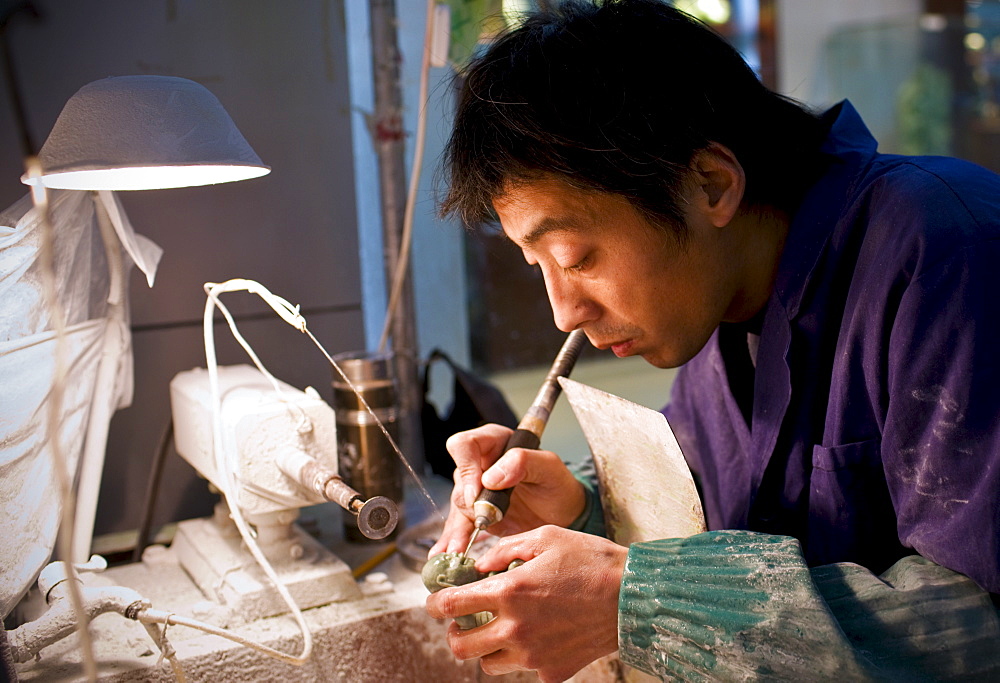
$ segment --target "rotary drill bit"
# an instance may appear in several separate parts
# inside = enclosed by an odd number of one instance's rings
[[[533,402],[506,443],[503,453],[515,448],[537,449],[554,405],[562,390],[557,378],[569,376],[586,342],[586,337],[583,330],[577,329],[570,333],[558,353]],[[477,537],[482,530],[502,520],[508,508],[513,487],[501,490],[483,489],[474,503],[473,508],[475,516],[474,529],[467,546],[461,557],[465,560]]]

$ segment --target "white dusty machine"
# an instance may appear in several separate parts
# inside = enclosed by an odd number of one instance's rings
[[[221,410],[221,440],[227,461],[220,463],[213,449],[212,394],[207,370],[197,369],[177,374],[170,386],[176,449],[179,454],[221,491],[234,490],[237,498],[232,502],[256,530],[256,543],[300,608],[360,597],[348,566],[294,524],[302,507],[331,500],[356,515],[359,528],[367,538],[382,539],[396,527],[398,515],[395,502],[380,496],[366,501],[338,477],[335,411],[310,388],[303,392],[281,382],[279,393],[256,368],[242,365],[218,368],[218,382]],[[173,545],[182,566],[207,595],[218,591],[223,602],[247,619],[270,616],[286,610],[259,566],[253,563],[224,503],[213,518],[180,522]],[[227,486],[225,468],[229,469],[236,487]]]
[[[72,579],[63,562],[52,563],[40,576],[37,614],[6,633],[20,681],[86,681],[88,665],[98,680],[159,681],[175,681],[476,680],[477,662],[457,662],[449,653],[444,635],[447,625],[430,620],[423,607],[427,595],[418,575],[395,555],[365,576],[349,567],[376,553],[387,556],[395,547],[388,542],[350,548],[340,539],[315,538],[294,523],[305,506],[310,514],[333,507],[315,504],[331,500],[355,516],[359,530],[370,537],[386,537],[398,521],[396,504],[380,496],[365,500],[338,477],[335,412],[312,389],[298,390],[248,366],[219,367],[214,388],[207,370],[196,369],[178,374],[170,384],[176,450],[220,491],[231,491],[231,507],[220,502],[214,517],[179,522],[172,546],[147,547],[141,562],[107,569],[101,557],[76,567],[84,611],[90,620],[92,661],[86,662],[69,589]],[[217,434],[214,428],[216,397],[220,406]],[[340,529],[340,513],[329,527]],[[330,551],[331,544],[347,561]],[[250,541],[239,527],[250,530]]]

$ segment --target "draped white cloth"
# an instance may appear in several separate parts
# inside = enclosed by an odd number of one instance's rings
[[[150,240],[135,233],[116,195],[110,192],[49,191],[55,283],[66,326],[64,366],[67,374],[56,433],[69,470],[78,486],[77,533],[89,547],[110,418],[117,409],[131,404],[133,387],[131,343],[128,326],[127,273],[133,262],[144,272],[151,287],[162,250]],[[50,442],[49,410],[56,371],[56,335],[44,293],[40,256],[43,223],[28,194],[0,214],[0,519],[5,527],[0,535],[0,616],[8,615],[52,556],[61,512],[60,494]],[[111,243],[106,249],[100,223],[103,215],[113,229],[103,231]]]

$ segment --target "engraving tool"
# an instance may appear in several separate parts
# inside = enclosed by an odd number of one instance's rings
[[[558,377],[568,377],[576,362],[586,341],[586,337],[582,329],[577,329],[570,333],[556,357],[533,402],[506,443],[503,453],[515,448],[537,449],[540,443],[541,437],[555,403],[561,392],[561,387],[558,381]],[[464,560],[467,556],[480,531],[502,520],[508,508],[513,487],[501,490],[482,489],[474,504],[475,527],[465,550],[460,557]]]

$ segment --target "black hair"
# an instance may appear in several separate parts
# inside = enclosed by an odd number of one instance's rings
[[[495,221],[492,202],[518,183],[552,175],[582,190],[617,194],[627,199],[653,225],[672,228],[677,237],[684,238],[680,193],[694,154],[716,141],[734,151],[747,176],[746,204],[791,208],[805,190],[807,179],[799,170],[816,156],[825,130],[818,117],[796,103],[765,88],[741,55],[714,30],[660,0],[569,0],[529,15],[521,24],[498,37],[462,74],[454,129],[445,150],[443,170],[447,188],[440,205],[442,215],[455,215],[469,225]]]

